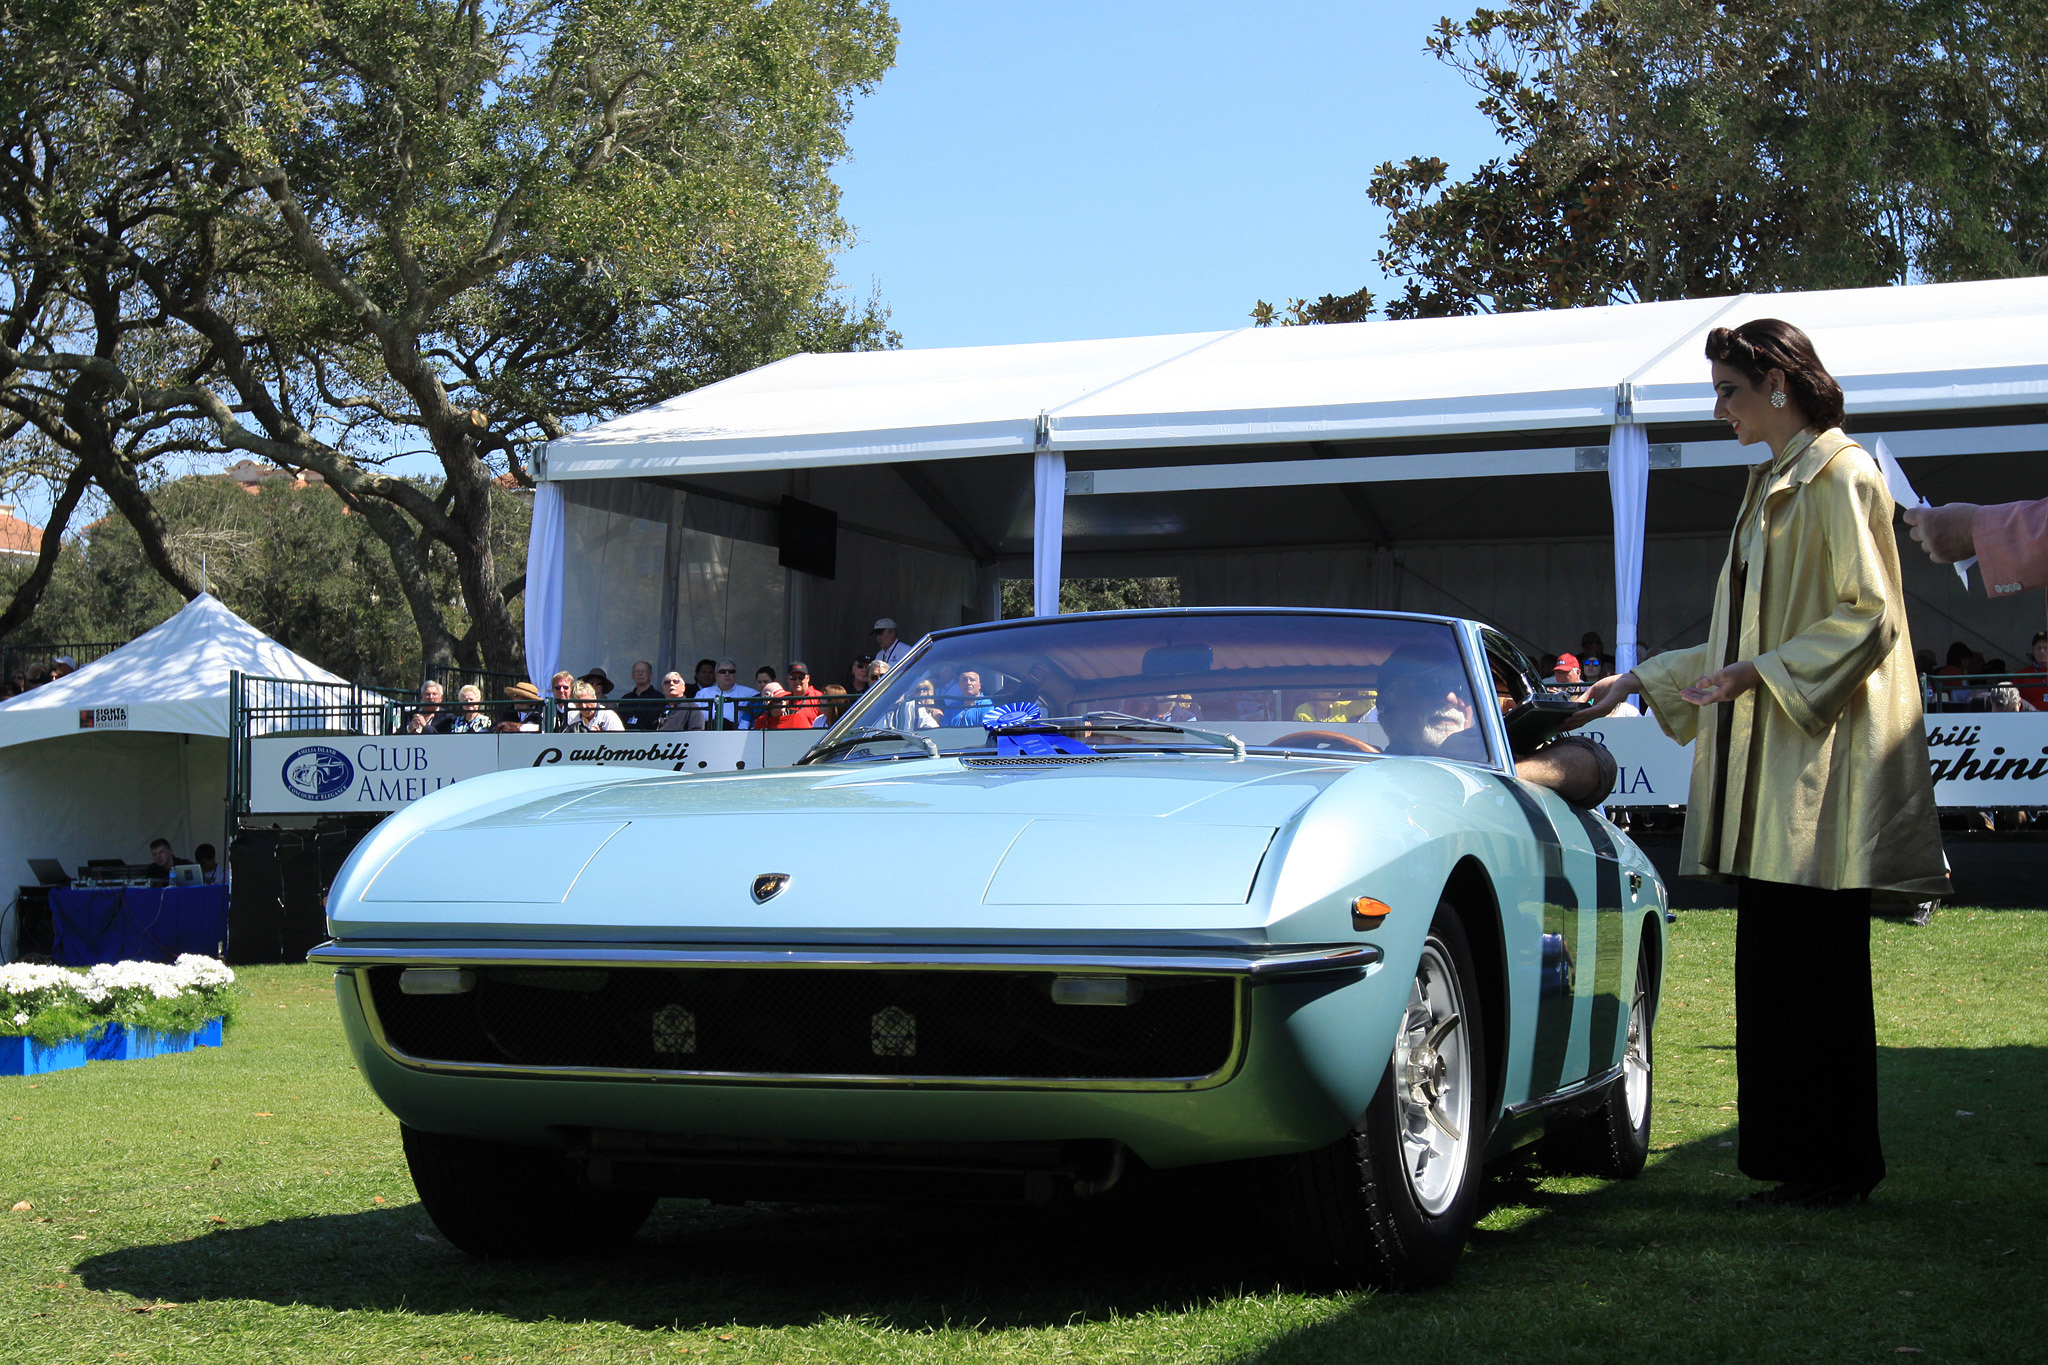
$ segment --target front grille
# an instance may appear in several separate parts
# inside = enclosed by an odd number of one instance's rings
[[[371,1000],[389,1046],[423,1062],[755,1075],[976,1078],[1036,1080],[1188,1080],[1212,1076],[1227,1065],[1237,1039],[1237,982],[1232,977],[1171,974],[1129,977],[1136,999],[1124,1005],[1055,1004],[1052,972],[773,968],[474,967],[474,986],[464,994],[404,994],[399,965],[367,968]]]
[[[1069,766],[1113,761],[1112,755],[1014,755],[990,757],[964,757],[959,760],[963,766],[976,767],[1030,768],[1037,767]]]

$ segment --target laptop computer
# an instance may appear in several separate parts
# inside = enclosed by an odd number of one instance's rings
[[[32,871],[43,887],[64,887],[71,885],[72,879],[63,869],[59,860],[47,858],[31,858],[27,860]]]
[[[173,866],[170,870],[169,885],[176,887],[188,887],[203,885],[203,871],[198,863],[181,863]]]

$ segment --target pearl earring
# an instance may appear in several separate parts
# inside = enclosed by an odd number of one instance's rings
[[[1772,391],[1770,398],[1771,407],[1782,410],[1786,405],[1786,396],[1783,390]]]

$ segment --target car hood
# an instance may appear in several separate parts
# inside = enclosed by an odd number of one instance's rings
[[[1117,931],[1169,923],[1182,929],[1235,928],[1263,922],[1254,895],[1274,842],[1307,805],[1357,763],[1339,761],[1132,756],[1042,765],[980,765],[949,759],[713,776],[605,777],[599,784],[531,791],[498,779],[475,779],[428,798],[381,827],[339,877],[329,902],[330,926],[341,937],[561,938],[637,940],[871,937],[877,933],[1017,930]],[[772,894],[755,895],[762,877],[780,879]]]

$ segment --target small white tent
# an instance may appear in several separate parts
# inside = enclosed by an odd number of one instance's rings
[[[212,843],[225,859],[230,675],[235,672],[348,685],[251,627],[210,596],[201,595],[160,625],[76,672],[0,704],[0,894],[12,902],[16,885],[33,882],[28,857],[55,857],[72,873],[88,857],[146,861],[149,840],[163,836],[184,857],[199,843]]]

